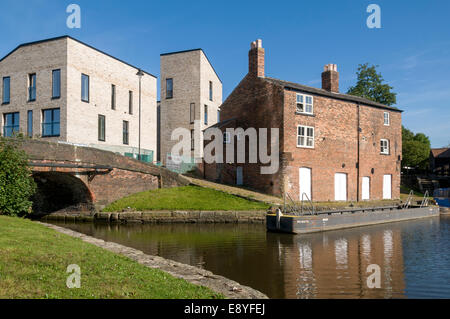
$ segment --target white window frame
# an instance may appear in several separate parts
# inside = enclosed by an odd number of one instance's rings
[[[390,144],[388,139],[381,139],[380,142],[380,154],[389,155],[390,153],[390,147],[389,143]],[[386,146],[383,146],[383,142],[386,142]]]
[[[389,126],[390,124],[390,116],[389,112],[384,112],[383,116],[384,124],[385,126]]]
[[[296,133],[297,139],[297,147],[304,148],[309,148],[313,149],[315,146],[315,131],[314,127],[307,126],[301,125],[297,125],[297,135]],[[299,128],[305,128],[305,133],[307,134],[303,135],[304,141],[305,142],[302,146],[299,142],[300,137],[302,137],[303,136],[299,134]],[[308,139],[311,138],[312,138],[312,146],[308,146]],[[308,129],[312,129],[312,137],[310,136],[308,136]]]
[[[307,114],[313,115],[314,113],[314,96],[298,93],[296,95],[296,113]],[[298,108],[298,104],[300,104],[298,100],[299,100],[299,96],[301,96],[303,101],[303,111],[300,111]],[[306,103],[306,97],[311,98],[311,103],[309,104]],[[306,112],[307,106],[311,106],[311,112]]]

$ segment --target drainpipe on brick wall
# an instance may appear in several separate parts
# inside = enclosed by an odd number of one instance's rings
[[[357,162],[356,166],[357,170],[357,202],[361,201],[360,200],[360,134],[361,130],[360,123],[360,105],[358,102],[357,107]]]

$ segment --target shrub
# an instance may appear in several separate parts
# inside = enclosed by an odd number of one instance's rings
[[[31,171],[28,165],[28,158],[25,152],[19,149],[20,139],[8,139],[0,137],[0,214],[15,216],[31,213],[32,209],[32,203],[30,200],[31,196],[35,193],[36,185],[32,177]]]

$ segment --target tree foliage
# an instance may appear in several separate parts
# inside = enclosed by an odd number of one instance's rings
[[[357,71],[357,82],[355,86],[350,87],[347,93],[351,95],[363,97],[370,100],[386,105],[390,106],[396,104],[396,93],[390,91],[394,88],[387,84],[383,83],[383,78],[379,72],[378,74],[376,69],[378,66],[371,65],[370,67],[368,63],[360,64]]]
[[[36,185],[32,177],[31,171],[28,165],[28,159],[26,153],[19,149],[20,140],[14,139],[6,139],[0,137],[0,214],[15,216],[31,212],[32,206],[30,199],[36,189]]]
[[[402,166],[405,167],[419,168],[424,169],[428,168],[429,164],[429,157],[430,153],[431,145],[429,138],[423,133],[419,133],[415,134],[411,131],[402,126]]]

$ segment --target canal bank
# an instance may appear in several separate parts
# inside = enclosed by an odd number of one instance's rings
[[[90,236],[62,227],[50,224],[38,222],[41,224],[56,231],[69,236],[80,239],[83,241],[114,253],[122,255],[135,261],[149,268],[162,270],[176,278],[182,279],[196,285],[206,287],[230,299],[268,299],[266,295],[252,288],[240,284],[222,276],[216,275],[209,271],[193,266],[166,259],[158,256],[149,255],[139,250],[116,243],[106,241]]]
[[[134,248],[145,253],[201,268],[262,292],[270,298],[437,298],[450,298],[450,255],[442,252],[450,251],[450,216],[442,216],[429,218],[317,233],[294,235],[267,232],[264,224],[130,224],[51,222],[58,225],[96,238]],[[367,279],[371,274],[367,269],[373,263],[381,267],[381,288],[373,289],[367,286]]]
[[[127,224],[134,223],[139,223],[143,224],[152,223],[238,223],[253,223],[264,224],[266,220],[267,210],[259,211],[155,211],[133,212],[99,212],[95,213],[89,212],[58,212],[42,216],[36,216],[33,218],[45,221],[92,222],[115,223]]]
[[[119,254],[111,252],[73,237],[61,233],[37,223],[25,219],[14,217],[0,216],[0,299],[181,299],[216,299],[225,297],[208,288],[196,285],[170,275],[162,270],[149,268]]]

